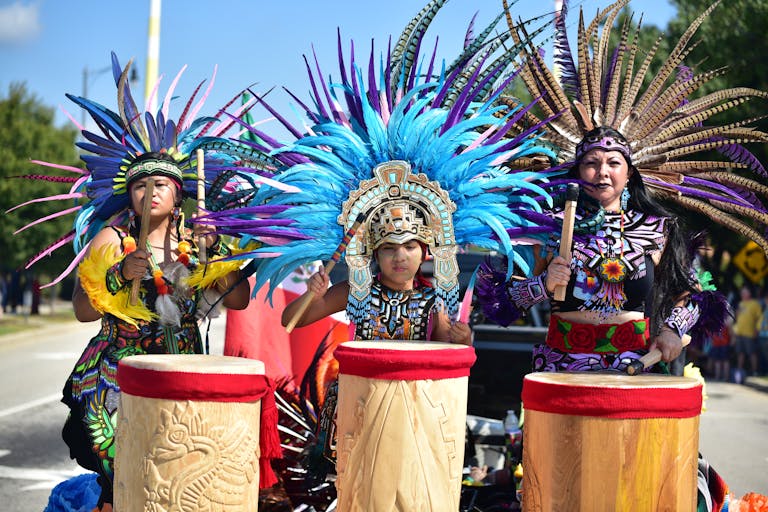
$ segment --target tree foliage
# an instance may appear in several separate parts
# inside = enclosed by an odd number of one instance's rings
[[[748,87],[768,92],[768,77],[762,65],[763,58],[768,52],[768,40],[765,35],[768,24],[768,3],[763,0],[727,0],[720,3],[700,26],[694,38],[697,44],[687,60],[695,72],[726,67],[726,73],[704,87],[704,91],[734,87]],[[677,9],[677,16],[668,24],[667,33],[671,40],[676,40],[689,24],[712,4],[713,0],[670,0]],[[697,223],[695,219],[690,219],[692,224],[709,232],[715,247],[715,259],[719,264],[723,251],[735,253],[746,243],[746,239],[719,225]],[[756,118],[755,126],[764,131],[768,131],[768,122],[761,118],[768,114],[768,100],[752,99],[738,109],[724,113],[716,120],[724,124],[741,119]],[[768,151],[765,145],[752,144],[747,147],[765,166],[768,162]],[[761,180],[768,181],[765,175]]]
[[[30,161],[34,159],[67,165],[78,165],[78,156],[75,146],[76,130],[72,128],[58,128],[54,126],[54,109],[43,104],[29,92],[23,83],[10,84],[7,97],[0,97],[0,211],[4,220],[0,224],[0,246],[3,250],[0,265],[4,270],[12,270],[23,266],[30,258],[71,229],[73,220],[71,215],[45,222],[14,235],[14,231],[34,220],[50,214],[63,208],[61,201],[37,203],[6,213],[9,208],[34,198],[67,192],[70,184],[33,181],[15,177],[28,174],[40,174],[44,169]],[[57,276],[73,258],[72,250],[70,246],[59,249],[52,257],[45,258],[34,265],[33,269],[48,276]]]

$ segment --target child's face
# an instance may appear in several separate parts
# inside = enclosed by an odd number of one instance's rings
[[[392,288],[399,288],[403,286],[410,287],[423,259],[422,249],[419,243],[415,240],[411,240],[402,244],[390,243],[384,243],[377,250],[377,261],[381,271],[383,283]]]

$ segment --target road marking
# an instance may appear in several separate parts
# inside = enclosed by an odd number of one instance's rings
[[[62,395],[59,392],[58,393],[28,402],[22,405],[12,407],[4,410],[0,410],[0,418],[7,416],[14,415],[25,410],[55,402],[60,400]]]
[[[31,480],[36,482],[21,488],[22,491],[32,490],[51,489],[63,481],[81,474],[90,473],[86,470],[77,466],[70,469],[60,470],[48,469],[26,468],[16,468],[8,466],[0,466],[0,478],[19,480]]]
[[[74,465],[69,469],[60,470],[48,469],[26,468],[18,468],[0,465],[0,478],[4,478],[18,480],[32,480],[37,482],[21,487],[20,491],[44,490],[48,490],[52,489],[61,482],[82,474],[90,473],[91,472],[79,466]],[[12,452],[6,449],[0,449],[0,457],[4,457]]]

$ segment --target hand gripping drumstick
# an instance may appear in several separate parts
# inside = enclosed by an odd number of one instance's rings
[[[569,183],[567,187],[565,207],[561,234],[559,255],[565,259],[569,264],[571,260],[573,231],[575,218],[576,206],[578,200],[579,188],[578,184],[574,183]],[[565,300],[566,289],[567,285],[558,285],[555,289],[553,295],[554,300],[559,301]]]
[[[197,149],[196,155],[197,157],[197,199],[198,215],[202,215],[205,207],[205,186],[204,163],[204,153],[202,149]],[[205,235],[199,235],[197,239],[198,251],[198,259],[201,265],[205,265],[207,262],[207,251]]]
[[[364,220],[364,216],[361,212],[344,237],[329,261],[325,266],[326,274],[329,274],[339,260],[342,254],[353,237],[360,225]],[[294,328],[305,312],[315,295],[308,292],[301,300],[299,308],[295,313],[286,327],[286,332],[291,333]]]
[[[641,373],[644,369],[657,363],[661,360],[662,352],[657,348],[653,349],[639,359],[632,361],[627,367],[625,372],[629,375],[636,375]],[[691,339],[690,335],[686,334],[681,339],[683,348],[690,343]]]
[[[154,178],[149,177],[145,184],[145,191],[143,199],[139,237],[137,248],[142,250],[146,250],[146,244],[151,217],[152,199],[155,183]],[[130,304],[133,305],[138,302],[141,277],[133,278],[130,299]]]

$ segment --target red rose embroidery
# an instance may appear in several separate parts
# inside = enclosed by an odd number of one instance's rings
[[[566,341],[569,346],[570,344],[569,351],[576,353],[582,352],[585,353],[589,353],[594,351],[596,339],[596,335],[594,326],[590,324],[584,324],[574,323],[566,336]]]
[[[643,333],[638,333],[634,322],[625,322],[625,323],[618,325],[611,339],[611,344],[621,352],[643,348],[645,345],[645,339]]]

